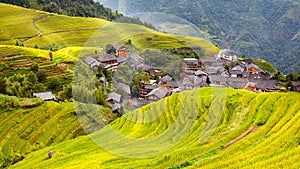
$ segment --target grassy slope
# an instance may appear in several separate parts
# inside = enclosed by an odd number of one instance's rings
[[[0,159],[0,163],[5,158],[12,157],[17,154],[27,154],[33,151],[50,145],[54,143],[59,143],[66,140],[72,139],[78,136],[84,134],[79,122],[74,114],[74,108],[71,103],[65,103],[61,105],[57,103],[53,102],[46,102],[39,106],[32,108],[6,108],[0,111],[1,123],[0,128],[1,134],[0,148],[1,146]]]
[[[270,73],[276,73],[278,71],[273,65],[266,61],[262,59],[248,58],[246,59],[251,59],[253,62],[259,66],[259,68]],[[241,61],[245,59],[243,58],[239,58],[240,61],[241,59]]]
[[[91,135],[82,137],[56,145],[31,153],[23,161],[10,168],[136,168],[166,168],[171,167],[212,168],[268,168],[299,168],[300,143],[299,134],[300,122],[299,101],[300,95],[296,93],[269,93],[257,94],[242,90],[226,89],[204,88],[173,95],[157,103],[144,107],[117,120],[111,126]],[[257,131],[247,136],[224,151],[221,150],[226,144],[250,128],[259,124],[261,125]],[[217,119],[221,120],[217,128],[207,140],[202,136],[209,133],[205,121],[212,126]],[[210,110],[220,108],[222,98],[227,101],[222,115]],[[130,158],[125,156],[151,154],[157,152],[163,152],[155,156],[142,158]],[[52,159],[47,159],[47,151],[54,149],[58,152]],[[118,138],[111,129],[130,137],[125,139]],[[98,142],[104,142],[101,148],[90,139],[93,138]],[[173,147],[169,147],[175,140],[180,141]],[[176,129],[169,135],[168,130]],[[131,138],[144,138],[142,140],[135,140]],[[155,138],[151,142],[146,140],[150,138]],[[113,152],[105,151],[105,147]],[[166,133],[165,137],[161,135]],[[202,144],[199,140],[203,140]]]
[[[39,11],[30,10],[15,6],[0,3],[0,12],[2,17],[1,21],[0,44],[7,45],[14,45],[16,41],[23,42],[28,47],[34,47],[36,43],[39,48],[58,48],[82,46],[103,46],[110,43],[112,44],[126,42],[130,37],[134,45],[141,49],[152,48],[170,48],[188,46],[200,46],[206,49],[205,55],[210,56],[220,50],[218,48],[209,42],[198,38],[194,38],[185,36],[164,34],[139,25],[119,23],[109,22],[101,19],[73,17],[51,14]],[[159,37],[159,41],[151,41],[142,45],[148,36],[155,36]],[[41,36],[38,34],[42,33]]]
[[[6,96],[0,95],[0,138],[1,136],[0,145],[0,169],[5,161],[11,160],[18,156],[25,155],[42,148],[68,140],[73,139],[81,135],[86,135],[81,125],[84,124],[88,127],[85,129],[93,129],[98,124],[94,124],[93,119],[97,119],[99,117],[88,116],[90,117],[81,117],[80,115],[76,116],[74,103],[65,103],[59,104],[55,102],[44,102],[40,99],[35,98],[31,99],[25,98],[21,99],[13,96]],[[107,112],[111,117],[113,115],[110,109],[98,106],[104,117]]]

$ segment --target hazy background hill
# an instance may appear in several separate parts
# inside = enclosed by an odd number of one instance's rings
[[[140,0],[129,0],[125,1],[111,0],[98,0],[106,6],[127,15],[132,15],[141,12],[163,12],[168,14],[172,14],[185,19],[199,27],[207,37],[211,38],[216,43],[223,48],[230,48],[235,49],[249,57],[255,57],[265,59],[273,64],[283,72],[299,72],[300,66],[300,61],[296,58],[299,54],[300,44],[300,10],[299,1],[283,0],[279,1],[247,0],[240,1],[236,0],[230,0],[222,1],[216,0],[204,1],[184,0],[180,1],[164,0],[150,0],[146,1]],[[153,25],[166,17],[151,17]],[[143,14],[138,14],[138,16],[144,19]]]

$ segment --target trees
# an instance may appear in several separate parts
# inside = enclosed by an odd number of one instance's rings
[[[0,73],[0,93],[5,93],[6,86],[5,83],[6,82],[5,77],[3,73]]]
[[[105,48],[105,52],[108,54],[116,54],[116,50],[112,44],[108,44]]]
[[[37,63],[33,63],[31,66],[31,70],[34,72],[38,72],[39,68],[39,65]]]
[[[143,88],[143,87],[145,83],[149,83],[150,79],[150,74],[146,72],[142,72],[137,74],[136,75],[133,80],[132,85],[133,95],[137,96],[139,92],[140,89]]]
[[[48,89],[52,90],[56,90],[56,89],[60,88],[61,84],[59,79],[56,77],[52,78],[51,77],[48,87]]]
[[[36,75],[32,72],[31,72],[26,75],[27,79],[31,84],[35,84],[38,83],[38,79]]]
[[[47,76],[48,76],[46,71],[42,70],[41,70],[37,72],[36,75],[38,79],[39,84],[40,83],[44,82],[47,78]]]
[[[103,86],[99,86],[96,90],[95,92],[97,104],[104,105],[106,105],[107,104],[105,98],[106,100],[106,95],[103,90],[102,87]]]
[[[60,92],[59,95],[62,100],[64,100],[72,98],[72,85],[70,84],[63,86],[63,91]]]

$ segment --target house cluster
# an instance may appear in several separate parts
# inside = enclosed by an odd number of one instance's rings
[[[115,45],[116,54],[109,54],[95,58],[91,57],[87,57],[83,61],[92,68],[101,66],[108,70],[115,71],[121,65],[128,63],[130,67],[141,72],[141,71],[148,72],[153,79],[148,82],[141,81],[142,87],[139,89],[137,98],[133,98],[131,94],[131,87],[124,83],[118,83],[117,88],[123,90],[131,101],[131,106],[134,108],[140,107],[144,105],[161,99],[174,93],[181,92],[181,91],[210,86],[227,87],[238,89],[245,89],[256,92],[276,92],[280,90],[276,80],[271,80],[271,75],[267,72],[262,70],[251,60],[246,59],[238,62],[236,53],[229,51],[222,51],[221,53],[210,58],[199,59],[195,58],[185,58],[182,64],[180,76],[180,79],[176,80],[171,75],[159,76],[160,70],[152,66],[150,66],[145,63],[145,59],[136,54],[129,54],[125,47],[120,45]],[[118,111],[120,108],[122,103],[121,94],[113,92],[108,95],[107,101],[111,106],[113,111]]]
[[[125,47],[118,44],[114,45],[114,47],[116,51],[109,54],[105,54],[94,58],[95,57],[86,57],[83,61],[92,68],[96,68],[102,66],[106,69],[109,70],[115,71],[118,67],[126,62],[128,58],[128,51]]]

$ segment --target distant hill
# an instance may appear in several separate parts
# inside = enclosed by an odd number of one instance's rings
[[[243,90],[215,88],[202,88],[173,95],[158,102],[141,108],[118,119],[112,124],[89,136],[85,136],[58,144],[54,144],[44,149],[26,155],[23,160],[10,168],[121,168],[183,168],[187,167],[208,169],[215,168],[299,168],[299,144],[300,112],[299,93],[266,93],[258,94]],[[49,150],[56,150],[57,152],[52,159],[48,159],[47,154]]]
[[[117,9],[123,13],[129,15],[135,14],[139,12],[161,12],[175,15],[185,19],[199,27],[204,32],[206,36],[210,38],[222,48],[229,48],[238,50],[247,57],[253,57],[265,59],[273,64],[281,71],[285,73],[290,72],[299,72],[300,68],[300,62],[298,58],[300,54],[300,6],[299,1],[285,0],[280,1],[262,0],[257,0],[254,2],[250,0],[238,1],[240,0],[230,0],[222,1],[216,0],[204,1],[184,0],[180,1],[162,0],[147,0],[149,1],[133,0],[122,1],[114,0],[97,0],[105,5],[115,10]],[[158,23],[167,18],[161,17],[152,17],[152,24]],[[138,16],[150,22],[143,14],[138,14]],[[179,24],[177,27],[181,27]]]
[[[149,49],[173,48],[191,46],[197,46],[203,48],[204,52],[204,56],[211,56],[218,53],[219,49],[213,44],[203,39],[185,36],[170,34],[165,34],[139,25],[124,23],[110,22],[102,19],[96,18],[73,17],[48,13],[40,11],[27,9],[16,6],[0,3],[0,10],[1,20],[0,24],[1,28],[0,35],[0,45],[20,45],[22,44],[26,47],[45,49],[57,49],[57,50],[68,47],[78,47],[82,46],[95,47],[104,47],[108,44],[124,43],[131,39],[134,46],[141,50]],[[67,56],[79,50],[70,48],[58,53],[58,58],[56,54],[53,59],[62,59],[61,56],[68,61],[76,59]],[[3,52],[3,55],[21,50],[24,47],[7,47],[11,49],[11,51],[5,49],[7,53]],[[47,52],[42,50],[39,55],[47,56]],[[34,49],[25,48],[25,51],[32,51],[39,52]],[[150,38],[151,40],[146,40]]]

